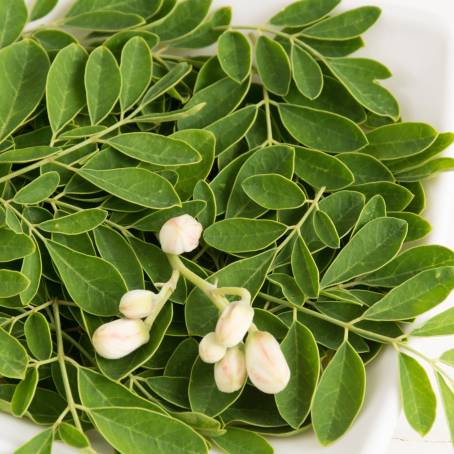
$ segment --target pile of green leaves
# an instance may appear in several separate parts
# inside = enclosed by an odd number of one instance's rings
[[[454,349],[437,359],[428,358],[408,345],[408,336],[454,335],[454,309],[447,310],[406,335],[403,326],[445,299],[454,286],[454,252],[437,245],[414,246],[411,242],[425,236],[431,228],[421,214],[426,204],[422,180],[441,170],[454,169],[453,160],[439,155],[453,142],[453,134],[436,132],[429,124],[401,122],[397,100],[378,82],[391,76],[389,70],[378,61],[348,56],[363,45],[360,35],[378,19],[379,9],[365,6],[340,14],[331,11],[340,0],[303,0],[288,6],[263,26],[229,27],[231,9],[210,10],[210,0],[77,0],[62,20],[24,33],[25,22],[45,16],[58,1],[37,0],[29,13],[22,0],[0,1],[0,409],[43,426],[43,431],[16,453],[50,452],[54,439],[93,453],[86,432],[95,428],[119,453],[205,453],[211,444],[231,454],[273,451],[263,435],[288,436],[312,427],[323,445],[334,441],[346,432],[361,409],[365,392],[365,366],[377,356],[384,345],[394,345],[399,355],[403,407],[411,425],[423,435],[429,431],[435,418],[436,399],[426,371],[436,375],[451,429],[454,433],[454,386],[442,365],[454,366]],[[218,313],[202,293],[183,280],[152,328],[150,342],[124,359],[108,360],[95,356],[90,339],[95,328],[117,316],[120,297],[129,289],[149,288],[169,279],[172,270],[157,243],[156,234],[167,219],[185,213],[195,216],[205,227],[203,247],[183,260],[198,275],[222,286],[246,287],[252,294],[257,328],[271,332],[280,341],[293,375],[287,388],[276,396],[264,395],[251,386],[232,394],[221,393],[215,386],[212,367],[197,358],[199,338],[213,329]],[[218,42],[217,56],[187,58],[186,48],[202,48]]]

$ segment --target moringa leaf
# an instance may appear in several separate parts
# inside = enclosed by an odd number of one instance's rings
[[[15,195],[13,199],[14,202],[20,204],[37,204],[43,201],[52,195],[55,191],[60,181],[60,175],[56,172],[47,172],[38,177],[28,184],[20,189]]]
[[[306,51],[297,45],[292,45],[291,52],[291,62],[293,78],[298,89],[303,95],[312,100],[318,97],[322,91],[323,87],[323,81],[324,81],[322,72],[316,60]]]
[[[21,233],[16,233],[6,228],[0,228],[0,262],[9,262],[24,257],[28,256],[33,253],[35,249],[35,245],[28,235]]]
[[[96,208],[92,209],[88,209],[71,214],[45,221],[39,224],[39,228],[44,231],[55,233],[61,233],[67,235],[77,235],[94,229],[103,223],[107,217],[107,212]]]
[[[36,435],[16,450],[14,454],[51,454],[52,445],[54,438],[54,433],[51,427],[43,431]]]
[[[316,21],[326,15],[340,3],[340,0],[301,0],[291,4],[271,18],[270,23],[278,26],[297,27],[306,25]]]
[[[239,428],[231,427],[227,429],[225,434],[213,438],[213,443],[225,452],[231,454],[271,454],[274,452],[272,446],[267,442],[265,438],[254,432]]]
[[[421,326],[410,332],[412,336],[420,336],[424,337],[435,336],[441,336],[450,335],[454,334],[454,308],[451,308],[433,317],[426,322]]]
[[[53,348],[50,326],[46,318],[40,312],[36,312],[27,317],[24,326],[24,333],[28,348],[34,357],[39,360],[47,360],[52,356]]]
[[[245,37],[241,32],[226,30],[220,37],[218,41],[218,56],[219,62],[224,72],[231,78],[239,83],[243,82],[250,75],[252,64],[252,54],[251,45],[247,37]]]
[[[39,378],[38,373],[38,367],[31,367],[27,372],[24,379],[16,386],[12,399],[11,404],[11,410],[14,416],[19,417],[23,417],[33,400],[38,383]]]
[[[394,177],[392,173],[381,161],[370,155],[367,155],[362,152],[343,153],[338,155],[337,158],[345,164],[350,170],[354,176],[355,184],[359,185],[367,183],[384,182],[394,182]]]
[[[45,16],[51,12],[57,4],[59,0],[36,0],[34,3],[30,13],[30,20],[33,21],[41,18]]]
[[[66,422],[62,422],[58,427],[58,434],[62,441],[68,445],[77,448],[81,449],[85,448],[89,448],[90,443],[86,435],[74,426]]]
[[[321,241],[327,246],[334,249],[338,249],[340,246],[340,239],[337,233],[336,227],[331,219],[325,212],[321,210],[316,210],[312,218],[314,230]]]
[[[0,3],[0,48],[5,47],[14,42],[20,35],[28,19],[28,14],[27,7],[24,0],[12,0]]]
[[[454,413],[453,409],[454,401],[454,393],[452,385],[450,386],[446,380],[441,374],[437,373],[437,378],[440,390],[441,396],[443,401],[445,413],[448,424],[449,429],[452,439],[454,436]]]
[[[97,10],[99,11],[88,12],[75,16],[68,17],[64,19],[64,25],[77,28],[99,31],[108,31],[106,32],[121,30],[143,25],[145,22],[142,16],[134,14],[119,12],[121,11]]]
[[[291,257],[291,264],[294,277],[298,286],[305,295],[310,298],[317,298],[320,290],[319,275],[319,271],[314,259],[311,254],[302,237],[298,235],[298,237],[294,244]]]
[[[23,379],[26,373],[28,361],[28,356],[26,351],[17,339],[8,333],[2,328],[0,326],[0,346],[2,353],[0,356],[0,374],[4,377],[19,379]],[[2,273],[3,269],[0,273]]]

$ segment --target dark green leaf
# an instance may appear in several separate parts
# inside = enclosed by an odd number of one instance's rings
[[[54,147],[42,146],[35,147],[31,147],[22,149],[17,149],[9,150],[5,152],[0,155],[0,162],[9,163],[23,163],[42,159],[55,153],[59,151],[59,149]]]
[[[199,222],[203,225],[204,229],[205,228],[214,223],[216,219],[217,212],[215,196],[211,188],[207,182],[201,179],[196,185],[194,189],[194,194],[193,194],[195,201],[205,202],[205,205],[198,217]]]
[[[35,296],[38,290],[41,281],[42,271],[42,265],[40,249],[38,247],[35,242],[35,248],[34,252],[23,259],[21,270],[21,273],[29,279],[30,284],[20,295],[20,299],[23,305],[28,305],[32,300]]]
[[[454,159],[446,157],[442,158],[434,159],[420,166],[397,174],[396,177],[399,181],[404,182],[414,182],[422,180],[430,177],[439,172],[450,171],[454,171]]]
[[[61,178],[57,172],[47,172],[33,180],[33,181],[20,189],[15,195],[13,199],[14,202],[20,204],[37,204],[43,201],[52,195],[56,189]]]
[[[52,356],[53,348],[50,327],[48,321],[39,311],[31,314],[25,321],[24,328],[25,340],[30,351],[35,358],[39,360],[47,360]]]
[[[274,25],[293,27],[303,26],[310,23],[318,20],[326,15],[339,4],[340,0],[301,0],[296,2],[295,2],[288,6],[271,18],[270,23]]]
[[[314,214],[312,218],[314,229],[319,239],[327,246],[331,248],[336,249],[340,247],[340,240],[335,226],[333,222],[329,216],[324,212],[318,209]]]
[[[18,295],[24,291],[31,284],[28,278],[20,272],[6,269],[0,269],[0,298],[9,298]]]
[[[410,190],[401,185],[386,181],[367,183],[355,185],[351,187],[352,190],[360,192],[365,195],[367,200],[378,194],[384,198],[388,210],[393,211],[400,211],[405,209],[410,203],[414,196]]]
[[[107,217],[107,212],[96,208],[83,210],[69,215],[67,215],[43,222],[39,224],[39,228],[44,231],[55,233],[61,233],[67,235],[77,235],[94,229],[103,223]]]
[[[6,228],[2,228],[0,231],[0,262],[7,262],[28,256],[34,252],[35,246],[30,237],[21,233],[18,234]]]
[[[360,153],[343,153],[337,156],[350,170],[354,176],[355,184],[360,184],[376,182],[394,182],[394,178],[392,173],[384,164],[374,157],[358,152]]]
[[[408,242],[417,240],[423,238],[428,235],[431,231],[431,225],[427,220],[420,216],[416,214],[408,212],[397,212],[389,211],[388,216],[397,218],[402,219],[406,221],[408,225],[408,230],[407,235],[405,241]]]
[[[261,436],[248,430],[233,427],[228,429],[225,434],[214,438],[212,440],[221,450],[227,454],[273,454],[273,447]]]
[[[374,195],[365,205],[361,212],[354,228],[353,233],[354,233],[360,229],[365,225],[374,219],[379,218],[386,217],[387,214],[386,209],[386,205],[385,201],[381,195]]]
[[[310,298],[314,298],[318,297],[320,287],[319,280],[319,272],[316,264],[311,254],[302,237],[298,236],[293,248],[291,258],[291,262],[293,274],[298,285],[304,294]]]
[[[20,35],[28,19],[28,12],[24,0],[12,0],[5,2],[0,3],[0,48],[5,47],[15,41]]]
[[[11,410],[14,416],[23,417],[23,416],[29,407],[34,397],[38,382],[39,378],[38,373],[38,369],[35,367],[31,367],[27,372],[24,379],[16,386],[11,403]]]
[[[291,52],[291,61],[293,78],[298,89],[303,95],[312,100],[319,96],[323,88],[323,75],[319,65],[311,55],[302,48],[297,45],[292,45]]]
[[[0,374],[4,377],[19,379],[24,379],[27,368],[28,358],[27,353],[19,341],[9,334],[2,328],[0,328],[0,348],[2,353],[0,356]]]
[[[252,63],[252,55],[251,45],[248,39],[240,32],[232,30],[226,30],[220,37],[218,41],[218,58],[221,66],[225,73],[231,78],[240,83],[244,81],[250,74]]]

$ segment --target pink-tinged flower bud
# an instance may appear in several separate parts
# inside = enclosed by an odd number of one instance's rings
[[[148,317],[153,311],[156,294],[148,290],[132,290],[124,294],[120,301],[119,310],[127,319],[142,319]]]
[[[244,351],[238,347],[228,349],[224,357],[214,365],[214,376],[217,387],[221,392],[228,393],[232,393],[241,389],[247,379],[247,375]]]
[[[230,303],[223,311],[217,323],[215,332],[218,342],[227,347],[233,347],[241,342],[246,334],[252,323],[254,315],[254,311],[252,307],[248,302],[240,300]]]
[[[198,247],[200,238],[203,230],[202,226],[198,221],[188,214],[185,214],[180,216],[169,219],[162,227],[159,233],[159,238],[162,250],[166,253],[170,254],[179,255],[185,252],[190,252]]]
[[[252,383],[261,391],[268,394],[276,394],[282,391],[287,385],[290,379],[290,370],[278,342],[269,332],[257,331],[250,334],[246,342],[246,366],[248,375]]]
[[[101,356],[107,359],[118,359],[126,356],[148,342],[150,337],[148,328],[142,320],[131,320],[123,318],[102,325],[94,332],[92,340],[93,345],[97,353]]]
[[[199,355],[202,361],[206,363],[212,364],[217,362],[223,358],[226,352],[226,348],[217,341],[216,337],[213,331],[202,338],[201,342],[199,344]]]

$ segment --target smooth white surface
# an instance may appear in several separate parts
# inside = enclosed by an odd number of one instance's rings
[[[395,76],[385,83],[396,95],[401,105],[403,119],[429,122],[442,131],[454,129],[454,93],[448,82],[454,80],[454,33],[452,22],[454,15],[454,3],[449,0],[369,0],[343,0],[340,10],[366,4],[374,4],[383,7],[383,14],[377,25],[365,35],[366,48],[358,53],[381,61],[390,67]],[[395,428],[399,413],[396,359],[394,352],[388,350],[368,368],[367,394],[364,409],[349,433],[337,443],[327,448],[321,448],[311,432],[287,439],[271,439],[277,454],[315,453],[338,454],[421,454],[432,453],[441,454],[452,452],[452,448],[445,442],[450,439],[442,416],[426,441],[422,440],[401,420],[395,433]],[[454,248],[454,211],[452,205],[452,197],[454,193],[454,180],[451,174],[445,174],[430,183],[427,214],[433,225],[433,231],[428,241]],[[214,6],[233,5],[235,24],[261,24],[290,0],[214,0]],[[8,454],[40,429],[0,413],[0,454]],[[416,345],[430,355],[436,355],[454,344],[451,337],[418,341]],[[76,452],[59,444],[54,450],[57,454],[68,454]],[[442,306],[454,304],[452,298]]]

